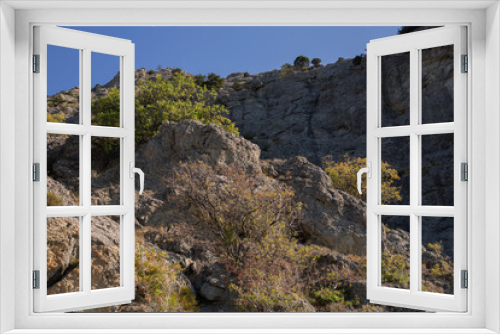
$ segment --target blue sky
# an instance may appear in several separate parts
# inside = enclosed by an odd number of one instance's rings
[[[321,58],[323,64],[335,62],[339,57],[350,58],[365,52],[366,44],[372,39],[396,35],[399,27],[70,27],[68,28],[132,40],[136,47],[136,68],[156,69],[160,65],[164,67],[177,67],[193,74],[207,74],[212,72],[224,77],[233,72],[243,72],[258,73],[280,68],[285,62],[292,63],[297,56],[304,55],[311,59],[316,57]],[[78,86],[78,51],[56,47],[49,47],[48,64],[48,94],[51,95],[62,90]],[[116,56],[92,54],[92,86],[107,83],[118,71],[119,62]]]

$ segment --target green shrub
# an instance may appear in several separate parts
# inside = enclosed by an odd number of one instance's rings
[[[300,71],[305,71],[309,68],[310,64],[310,61],[308,57],[301,55],[296,58],[293,65],[294,65],[294,68]]]
[[[364,61],[362,60],[367,56],[363,54],[362,54],[355,56],[352,60],[352,64],[355,66],[362,65],[360,64]]]
[[[249,72],[244,72],[244,77],[250,77],[251,76]]]
[[[321,61],[323,61],[319,58],[313,58],[311,61],[311,62],[315,68],[320,67]]]
[[[357,172],[362,168],[366,167],[366,158],[352,157],[346,154],[337,162],[333,161],[331,156],[325,156],[322,160],[324,171],[330,178],[334,188],[345,191],[350,194],[366,201],[366,182],[362,182],[362,195],[360,195],[357,189]],[[382,201],[384,204],[401,202],[402,198],[400,191],[401,191],[401,187],[394,186],[394,182],[398,181],[400,177],[397,171],[391,167],[389,163],[385,162],[382,162],[381,170],[382,172]],[[364,181],[366,180],[366,175],[363,175]]]
[[[213,73],[209,73],[208,75],[208,79],[205,83],[206,88],[210,90],[215,89],[213,90],[217,90],[224,87],[224,85],[225,79],[224,79],[217,75]]]
[[[204,75],[200,74],[193,76],[194,80],[194,81],[199,87],[203,87],[206,80],[206,77]]]
[[[182,69],[178,68],[174,68],[172,71],[172,75],[186,75],[186,74]]]
[[[314,293],[315,303],[321,305],[326,305],[338,303],[343,303],[345,302],[344,298],[344,294],[343,291],[329,288],[321,288],[320,290],[314,291]]]
[[[345,59],[344,57],[339,57],[336,62],[337,63],[343,62]]]
[[[281,69],[279,73],[279,77],[281,78],[289,74],[293,74],[296,73],[293,66],[291,64],[287,63],[286,63],[281,66]]]
[[[61,206],[62,204],[62,199],[58,196],[48,191],[47,194],[47,206]]]
[[[199,86],[192,77],[179,73],[169,79],[157,77],[155,81],[148,81],[140,83],[136,87],[135,110],[135,136],[136,144],[141,144],[156,136],[160,125],[167,121],[177,122],[189,119],[194,119],[206,124],[214,124],[222,127],[228,132],[238,134],[238,130],[232,122],[227,118],[228,112],[224,106],[215,102],[218,93]],[[108,91],[108,96],[92,101],[92,123],[104,126],[118,126],[120,121],[120,94],[118,89],[113,88]]]

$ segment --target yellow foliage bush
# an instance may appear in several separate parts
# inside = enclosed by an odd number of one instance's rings
[[[62,114],[52,114],[48,112],[47,113],[47,122],[60,123],[64,123],[65,121],[65,116]]]
[[[332,160],[330,155],[326,156],[322,159],[323,167],[326,173],[330,178],[334,187],[366,201],[366,174],[363,175],[362,191],[364,194],[360,195],[357,189],[357,172],[362,168],[366,167],[366,158],[352,157],[346,154],[337,162]],[[382,203],[387,204],[400,202],[402,199],[401,192],[400,194],[401,188],[394,185],[394,182],[398,181],[400,178],[397,171],[391,167],[389,163],[383,161],[381,166],[382,176],[382,184],[381,188],[382,196]]]
[[[390,252],[383,251],[382,256],[381,270],[382,272],[382,283],[396,283],[400,285],[404,288],[409,288],[410,279],[409,272],[409,263],[402,254],[393,254]]]
[[[47,206],[61,206],[62,204],[62,199],[58,196],[48,191],[47,194]]]
[[[158,250],[152,246],[136,244],[135,272],[136,278],[136,285],[141,295],[151,308],[152,312],[198,312],[199,308],[197,300],[190,288],[179,283],[178,276],[181,271],[179,263],[171,263],[166,260],[169,257],[165,251]]]

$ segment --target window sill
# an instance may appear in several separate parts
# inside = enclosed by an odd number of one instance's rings
[[[496,332],[485,329],[313,329],[309,330],[299,329],[242,329],[238,330],[234,329],[209,329],[205,330],[199,329],[136,329],[124,330],[116,329],[100,330],[60,329],[54,330],[46,329],[42,330],[34,329],[25,329],[21,330],[10,330],[4,334],[161,334],[241,334],[333,334],[418,334],[487,334]]]

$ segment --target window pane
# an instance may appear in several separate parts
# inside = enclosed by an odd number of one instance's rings
[[[92,205],[118,205],[121,203],[120,194],[120,148],[121,138],[92,137],[91,142],[91,167],[92,171],[91,184],[92,197],[91,202]]]
[[[409,137],[395,137],[391,138],[381,138],[381,157],[382,161],[381,172],[381,205],[387,205],[392,204],[409,205],[410,187],[410,162],[409,158],[410,148],[410,144]]]
[[[120,125],[120,57],[112,55],[102,54],[103,53],[92,52],[91,56],[92,66],[91,74],[92,86],[92,116],[91,125],[119,127]]]
[[[422,205],[450,206],[454,206],[454,134],[441,134],[437,135],[424,135],[421,140],[422,144]]]
[[[410,52],[390,55],[381,57],[381,115],[383,127],[409,125],[410,103]]]
[[[120,216],[95,216],[91,218],[92,251],[91,260],[91,282],[92,290],[116,287],[120,287]]]
[[[79,124],[79,108],[80,104],[79,100],[80,70],[80,50],[50,45],[47,45],[47,122]]]
[[[47,295],[67,293],[80,291],[79,262],[79,245],[80,217],[59,217],[55,218],[47,218]]]
[[[385,287],[392,287],[396,288],[409,289],[410,281],[410,220],[408,216],[381,216],[382,238],[381,279],[381,285]]]
[[[454,118],[454,54],[453,45],[439,47],[426,49],[422,50],[422,124],[445,122],[453,122]]]
[[[422,217],[422,283],[421,290],[424,291],[448,294],[453,294],[454,280],[454,219],[449,217]]]
[[[79,183],[80,161],[80,136],[71,135],[47,134],[47,206],[75,206],[79,205],[79,193],[80,187]]]

